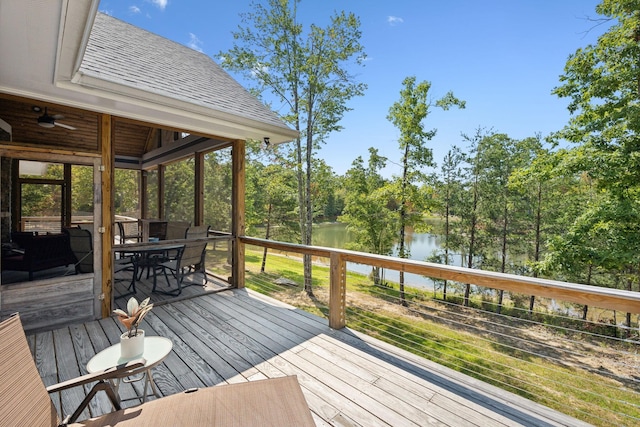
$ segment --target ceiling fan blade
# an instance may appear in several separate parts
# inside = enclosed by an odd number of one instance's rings
[[[64,116],[61,114],[57,114],[49,116],[56,120],[64,119]]]
[[[58,126],[67,129],[72,130],[76,130],[76,128],[70,125],[65,124],[61,123],[57,122],[54,122],[55,126]]]

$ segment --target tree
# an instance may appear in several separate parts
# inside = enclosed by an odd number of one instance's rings
[[[575,150],[574,170],[588,173],[602,193],[599,203],[590,207],[578,221],[597,227],[594,231],[582,226],[574,227],[578,240],[587,243],[596,236],[611,245],[606,248],[593,248],[600,266],[610,271],[637,273],[637,267],[640,263],[637,249],[638,223],[637,213],[640,188],[640,68],[640,6],[637,0],[604,0],[595,9],[613,24],[599,39],[597,43],[577,50],[567,61],[563,74],[560,78],[561,85],[554,89],[554,94],[570,99],[568,108],[572,115],[569,124],[556,136],[580,144]]]
[[[353,14],[335,13],[325,29],[311,24],[308,34],[304,36],[302,25],[297,22],[298,0],[268,0],[267,7],[253,2],[253,11],[243,14],[243,25],[234,34],[234,46],[226,53],[221,53],[223,67],[242,73],[250,80],[256,83],[255,90],[259,93],[269,92],[285,109],[284,119],[300,132],[300,137],[296,139],[294,154],[298,186],[299,218],[302,244],[310,245],[312,241],[313,208],[311,197],[313,153],[331,132],[342,129],[339,123],[348,108],[345,103],[353,97],[364,94],[365,85],[357,82],[349,72],[353,64],[360,65],[365,57],[360,41],[361,36],[359,19]],[[305,292],[312,296],[311,255],[304,255]]]
[[[296,207],[294,170],[284,168],[277,164],[272,164],[264,168],[263,173],[260,175],[261,187],[264,194],[264,202],[266,206],[263,222],[265,226],[265,239],[273,238],[287,241],[291,241],[297,236]],[[268,248],[264,247],[263,258],[261,272],[264,272]]]
[[[387,118],[400,130],[399,147],[402,152],[402,175],[398,178],[399,202],[399,244],[398,255],[402,258],[408,258],[409,254],[405,244],[405,231],[406,227],[421,221],[423,212],[409,210],[411,205],[418,205],[421,201],[419,197],[416,184],[426,181],[425,167],[433,166],[431,148],[426,146],[426,142],[432,139],[436,133],[435,129],[425,130],[423,122],[429,114],[429,109],[434,105],[446,110],[454,106],[465,108],[465,102],[458,99],[450,92],[433,104],[428,98],[428,93],[432,84],[426,81],[416,84],[416,76],[410,76],[403,79],[403,88],[400,92],[400,99],[391,106]],[[406,305],[404,290],[404,272],[400,271],[400,297],[402,305]]]
[[[461,165],[464,160],[464,156],[459,148],[454,145],[447,153],[444,157],[441,167],[441,178],[436,183],[440,212],[444,219],[443,242],[443,253],[437,253],[429,259],[432,261],[437,261],[449,265],[451,247],[459,247],[459,239],[456,238],[456,234],[451,232],[451,225],[452,219],[455,215],[459,205],[458,201],[462,186],[462,176]],[[443,300],[447,299],[447,288],[448,280],[443,280]]]
[[[580,144],[579,157],[581,163],[577,167],[589,172],[597,181],[597,185],[619,195],[640,185],[640,158],[637,154],[640,150],[640,66],[640,16],[638,0],[606,0],[596,7],[597,12],[617,22],[592,45],[579,49],[569,57],[560,80],[562,84],[554,89],[554,94],[570,99],[568,108],[572,115],[569,124],[555,136]]]
[[[460,246],[459,251],[467,256],[466,265],[467,268],[475,268],[474,260],[482,253],[482,246],[479,234],[481,227],[480,209],[481,195],[480,187],[481,167],[480,158],[478,154],[481,151],[479,147],[482,141],[488,134],[484,129],[478,128],[473,136],[463,135],[463,137],[470,145],[468,149],[469,154],[465,156],[465,162],[467,166],[463,169],[464,181],[464,188],[461,194],[458,227],[457,233],[462,237],[459,241]],[[465,284],[464,299],[464,305],[468,307],[471,288],[469,283]]]
[[[232,192],[232,171],[231,148],[226,148],[204,154],[204,223],[211,226],[213,230],[231,232]]]
[[[114,207],[117,214],[129,216],[136,218],[139,217],[139,203],[140,197],[139,178],[140,172],[135,170],[116,169],[114,175]],[[78,168],[74,168],[76,171]]]
[[[187,221],[192,222],[194,215],[194,203],[195,169],[195,161],[193,157],[168,164],[165,169],[165,219],[172,220]]]
[[[346,172],[345,183],[350,190],[346,195],[344,211],[339,220],[347,224],[349,231],[353,233],[354,243],[349,245],[349,249],[384,255],[391,254],[395,238],[394,212],[390,209],[393,201],[393,196],[388,190],[385,179],[380,175],[380,170],[386,166],[386,159],[378,154],[377,149],[369,148],[370,156],[366,168],[360,156],[352,163],[352,167]],[[381,284],[380,267],[373,267],[372,273],[374,284]]]

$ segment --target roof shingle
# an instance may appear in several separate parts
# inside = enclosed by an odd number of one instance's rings
[[[208,56],[182,45],[119,20],[103,13],[97,13],[94,24],[80,69],[81,73],[92,77],[226,113],[280,127],[288,128],[277,114],[259,101]]]

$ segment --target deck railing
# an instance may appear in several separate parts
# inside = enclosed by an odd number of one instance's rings
[[[300,245],[246,237],[239,240],[247,246],[247,286],[326,316],[332,328],[350,327],[441,364],[596,425],[638,425],[640,421],[640,372],[638,316],[640,312],[640,293],[417,261],[344,250]],[[378,279],[376,284],[370,275],[352,272],[375,267],[395,272],[413,273],[402,292],[397,283]],[[303,274],[301,256],[306,254],[314,258],[314,297],[305,299],[301,291]],[[271,249],[264,273],[259,273],[264,248]],[[465,300],[464,289],[468,283],[473,287],[472,297]],[[414,281],[423,276],[431,279],[429,287]],[[499,291],[506,291],[501,305],[497,303]],[[529,296],[536,296],[535,305],[530,309]],[[448,290],[445,298],[443,291],[444,280]]]

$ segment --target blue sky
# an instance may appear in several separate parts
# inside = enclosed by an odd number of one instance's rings
[[[432,83],[430,94],[434,100],[451,90],[459,98],[467,102],[467,109],[444,111],[434,108],[425,122],[425,127],[438,129],[436,137],[429,143],[438,162],[452,145],[466,146],[460,134],[473,134],[479,126],[520,139],[540,133],[544,136],[563,127],[568,122],[567,100],[557,98],[550,92],[557,86],[568,56],[579,48],[595,43],[606,28],[589,19],[597,18],[595,8],[599,0],[401,0],[303,0],[298,8],[299,20],[307,29],[310,23],[324,26],[333,12],[342,10],[355,13],[361,20],[362,42],[368,57],[364,67],[358,70],[358,78],[368,86],[365,96],[349,101],[350,110],[342,120],[343,131],[331,135],[318,154],[339,174],[343,174],[357,156],[368,157],[368,147],[375,147],[390,160],[386,175],[399,174],[398,131],[386,118],[390,106],[398,100],[402,79],[414,74],[419,81],[426,80]],[[212,0],[101,0],[100,10],[122,20],[203,52],[216,60],[217,53],[232,47],[232,33],[240,23],[240,13],[251,10],[251,0],[216,1]]]

